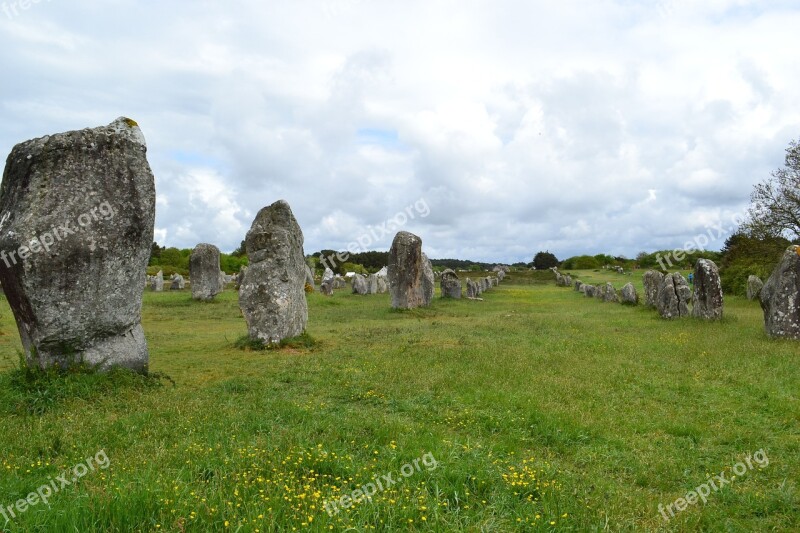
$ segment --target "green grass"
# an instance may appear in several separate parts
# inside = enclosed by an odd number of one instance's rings
[[[308,334],[275,351],[236,347],[246,328],[234,292],[228,291],[210,303],[193,302],[187,292],[145,293],[143,321],[151,352],[151,370],[162,377],[142,378],[123,373],[102,376],[80,373],[27,377],[16,368],[20,346],[15,324],[5,301],[0,302],[0,352],[6,369],[0,376],[0,505],[9,506],[63,471],[104,450],[111,462],[108,470],[97,470],[5,525],[8,531],[288,531],[411,531],[642,531],[795,531],[800,529],[800,400],[800,343],[767,339],[758,303],[726,297],[726,318],[713,324],[689,319],[663,321],[650,309],[602,303],[548,281],[549,273],[511,273],[509,281],[483,295],[484,301],[436,301],[429,309],[390,311],[388,295],[356,296],[340,290],[331,298],[310,294]],[[657,506],[670,503],[760,448],[767,452],[770,465],[752,470],[667,523],[660,518]],[[436,469],[423,467],[389,489],[330,518],[323,504],[388,473],[398,480],[400,467],[429,453],[437,459]],[[641,275],[573,271],[573,278],[594,283],[610,280],[618,288],[632,280],[641,291]]]

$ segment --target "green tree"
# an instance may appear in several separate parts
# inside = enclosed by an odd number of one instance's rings
[[[800,144],[796,141],[791,141],[786,151],[784,167],[772,172],[771,177],[756,185],[751,195],[751,205],[748,212],[749,218],[744,227],[753,237],[777,237],[800,238]]]
[[[542,270],[558,266],[559,262],[555,255],[547,251],[540,251],[535,255],[533,259],[533,263],[537,270]]]

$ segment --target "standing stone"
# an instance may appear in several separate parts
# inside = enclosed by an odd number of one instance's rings
[[[311,286],[313,292],[316,288],[314,279],[314,275],[311,269],[307,263],[305,266],[305,283]]]
[[[340,275],[336,275],[334,279],[334,289],[342,289],[346,288],[347,284],[345,279],[341,276]]]
[[[574,283],[574,290],[580,292],[583,284],[580,280],[575,280]]]
[[[152,290],[156,292],[162,292],[164,287],[164,282],[163,271],[160,269],[154,278],[153,278],[151,286]]]
[[[383,267],[375,274],[379,277],[387,278],[388,276],[388,267],[386,266]]]
[[[330,268],[326,267],[322,279],[320,287],[320,291],[323,295],[330,296],[333,294],[335,278],[334,272]]]
[[[192,252],[190,258],[190,275],[192,296],[194,300],[206,301],[210,301],[223,290],[221,282],[220,271],[220,253],[218,248],[212,244],[201,243],[196,246]]]
[[[417,307],[430,305],[434,290],[434,277],[431,263],[422,251],[422,240],[417,236],[405,231],[401,231],[394,237],[389,256],[388,276],[392,307],[398,309],[412,309]]]
[[[352,293],[355,294],[364,295],[369,294],[369,286],[366,277],[360,274],[355,274],[352,279]]]
[[[367,282],[368,294],[378,294],[378,277],[376,274],[372,274],[367,277]]]
[[[758,297],[762,289],[764,284],[762,280],[758,277],[754,275],[749,275],[747,282],[747,296],[748,300],[752,300]]]
[[[679,272],[665,275],[656,298],[657,308],[661,316],[668,319],[678,317],[684,317],[689,315],[688,303],[691,296],[691,291],[685,279]]]
[[[466,297],[469,299],[476,298],[477,296],[475,286],[473,282],[470,278],[466,278],[465,284],[466,286]]]
[[[223,292],[224,290],[225,285],[226,281],[226,275],[224,271],[220,270],[219,273],[219,280],[220,292]]]
[[[800,340],[800,246],[789,247],[762,289],[759,296],[764,315],[766,333],[770,336]]]
[[[308,307],[305,293],[306,267],[302,232],[287,202],[280,200],[260,210],[246,236],[245,242],[250,262],[239,293],[239,304],[247,323],[250,338],[259,340],[267,344],[277,343],[284,339],[300,335],[305,329],[308,319]]]
[[[607,281],[603,295],[602,301],[605,302],[617,303],[619,300],[615,289],[611,283]]]
[[[181,275],[176,273],[172,275],[171,280],[170,290],[183,290],[185,287],[185,283],[184,279]]]
[[[462,289],[460,280],[457,274],[451,269],[447,269],[441,273],[440,289],[442,298],[451,298],[460,299],[461,297]]]
[[[143,372],[147,371],[149,352],[141,324],[142,288],[153,239],[155,204],[154,178],[147,160],[145,139],[136,122],[120,117],[108,126],[46,136],[16,145],[8,156],[0,190],[0,279],[17,324],[27,365],[47,368],[56,365],[62,368],[81,362],[106,370],[113,366],[120,366]]]
[[[564,286],[567,287],[571,288],[573,286],[573,282],[571,277],[570,275],[566,275],[564,278]]]
[[[384,294],[388,292],[388,284],[387,277],[383,276],[377,276],[377,281],[378,293],[380,294]]]
[[[636,289],[633,284],[629,282],[625,285],[623,287],[620,292],[621,299],[621,303],[625,305],[638,305],[639,297]]]
[[[591,298],[595,296],[596,287],[593,285],[588,284],[584,284],[582,287],[585,296]]]
[[[248,267],[243,265],[240,269],[239,273],[236,275],[235,280],[235,288],[238,292],[244,279],[245,273]]]
[[[598,284],[595,288],[595,298],[596,298],[602,301],[604,299],[605,295],[605,286],[599,285]]]
[[[502,282],[505,277],[505,271],[501,269],[497,273],[497,277],[500,282]]]
[[[654,308],[657,307],[657,296],[664,279],[664,275],[658,271],[650,270],[644,274],[643,279],[645,298],[645,306]]]
[[[723,318],[723,295],[721,286],[721,282],[717,266],[713,261],[705,259],[699,259],[696,264],[694,274],[694,291],[692,297],[692,316],[699,318],[710,320]]]

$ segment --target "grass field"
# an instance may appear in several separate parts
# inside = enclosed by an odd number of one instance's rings
[[[509,280],[484,295],[484,301],[435,301],[430,308],[404,312],[390,311],[388,295],[356,296],[340,290],[331,298],[310,294],[308,337],[281,350],[253,352],[234,347],[246,330],[233,290],[209,304],[193,302],[188,292],[145,293],[143,321],[151,352],[151,371],[162,377],[145,379],[123,374],[28,377],[18,369],[19,338],[8,305],[0,301],[0,387],[0,505],[6,508],[101,451],[109,462],[30,508],[5,524],[8,531],[638,531],[800,531],[800,343],[767,339],[758,303],[727,297],[724,320],[712,323],[684,319],[665,322],[652,310],[605,303],[514,272]],[[753,466],[735,480],[666,522],[659,511],[721,472],[730,480],[732,467],[760,449],[770,462]],[[390,486],[330,516],[324,506],[377,479]],[[632,280],[641,288],[641,272],[631,277],[605,272],[575,272],[573,276],[588,282],[612,281],[617,288]]]

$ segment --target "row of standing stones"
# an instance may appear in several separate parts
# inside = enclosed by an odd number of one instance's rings
[[[709,259],[699,259],[694,268],[694,291],[690,288],[685,278],[679,273],[664,274],[651,270],[642,275],[646,306],[657,309],[661,316],[666,319],[689,316],[709,320],[722,319],[724,305],[721,281],[717,265]],[[772,337],[800,340],[800,246],[794,245],[788,248],[766,283],[755,276],[749,276],[747,286],[747,299],[759,298],[764,315],[766,333]],[[601,286],[588,285],[576,280],[573,287],[588,297],[594,297],[606,302],[618,302],[636,306],[639,302],[639,297],[632,283],[625,284],[618,295],[611,282]],[[560,286],[573,286],[571,276],[556,272],[556,284]]]
[[[355,274],[352,280],[352,293],[361,295],[391,293],[391,306],[396,309],[411,309],[430,305],[434,295],[435,275],[430,261],[422,250],[422,239],[416,235],[402,230],[394,238],[389,254],[389,264],[378,272],[367,276]],[[457,274],[451,268],[441,272],[440,279],[441,297],[457,299],[462,298],[462,284]],[[467,277],[467,298],[476,299],[485,291],[498,284],[506,274],[501,271],[498,276],[481,278],[474,282]],[[331,296],[334,289],[346,287],[343,279],[335,275],[331,269],[326,268],[322,278],[320,293]]]
[[[149,353],[141,323],[142,287],[149,283],[154,291],[164,290],[163,272],[148,279],[145,274],[154,233],[155,209],[155,179],[146,157],[146,141],[136,122],[123,116],[107,126],[46,136],[17,144],[8,156],[0,189],[0,280],[18,327],[28,365],[45,368],[87,364],[104,371],[116,365],[147,373]],[[315,283],[304,257],[302,232],[288,204],[282,200],[260,210],[244,240],[251,264],[235,277],[241,311],[246,320],[250,338],[273,344],[304,332],[308,318],[305,285]],[[430,261],[421,250],[421,238],[401,231],[393,241],[388,268],[368,279],[357,278],[358,291],[391,293],[392,307],[404,309],[430,305],[435,281]],[[211,301],[231,279],[221,272],[219,248],[205,243],[196,246],[189,260],[192,298],[199,301]],[[326,270],[321,289],[324,294],[345,286],[344,281]],[[460,297],[452,282],[459,279],[451,270],[441,277],[445,296]],[[108,205],[114,223],[91,223],[100,205]],[[494,282],[488,277],[475,285],[468,279],[468,296],[478,294]],[[186,286],[182,275],[173,275],[170,288],[178,291]],[[79,228],[69,224],[77,219]]]

